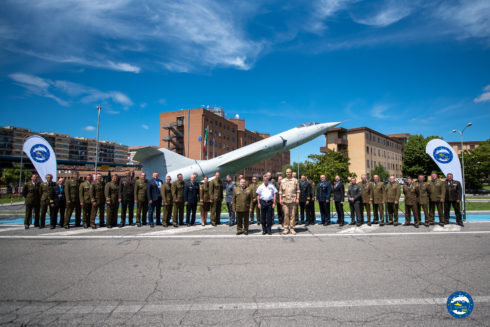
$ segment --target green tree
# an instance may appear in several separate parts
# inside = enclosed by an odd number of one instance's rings
[[[19,181],[20,169],[20,165],[14,165],[14,167],[12,168],[7,168],[3,169],[1,177],[1,181],[6,184],[13,186],[17,185]],[[32,172],[29,170],[23,169],[22,174],[22,184],[25,180],[29,180],[32,176]]]
[[[389,173],[382,164],[378,164],[375,168],[371,170],[370,174],[371,178],[375,176],[373,175],[378,175],[380,179],[380,181],[384,181],[388,179],[389,177]]]
[[[481,145],[472,150],[468,150],[464,151],[465,167],[465,185],[467,189],[472,189],[476,190],[481,188],[484,180],[490,176],[490,138],[480,144]],[[460,158],[461,161],[461,155]]]
[[[285,171],[290,168],[294,172],[298,172],[298,167],[299,169],[299,173],[302,174],[304,173],[305,165],[305,163],[301,162],[300,163],[296,162],[293,162],[293,164],[288,164],[283,166],[282,171],[282,176],[286,176]]]
[[[306,176],[316,182],[320,182],[320,177],[323,173],[329,181],[333,181],[335,176],[338,174],[343,182],[347,182],[349,177],[356,177],[354,173],[349,173],[349,159],[345,150],[340,152],[332,151],[328,151],[327,153],[319,155],[313,154],[308,156],[309,160],[305,161],[305,167],[304,172]]]
[[[424,137],[421,135],[411,135],[408,139],[408,141],[404,148],[402,168],[402,172],[404,176],[416,177],[420,174],[427,176],[431,174],[431,172],[435,171],[440,173],[440,169],[438,167],[429,155],[427,155],[425,151],[427,144],[430,140],[441,137],[435,136]]]

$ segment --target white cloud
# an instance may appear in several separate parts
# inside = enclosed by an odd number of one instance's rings
[[[14,83],[26,89],[27,93],[31,95],[35,95],[53,99],[61,105],[64,106],[69,106],[71,101],[78,101],[84,103],[97,103],[110,101],[110,102],[122,105],[125,110],[134,104],[127,95],[118,91],[103,91],[68,81],[58,80],[53,81],[49,79],[45,79],[37,76],[21,73],[13,73],[8,76],[14,81]],[[70,102],[61,98],[60,94],[64,97],[70,97]]]
[[[0,47],[13,52],[25,54],[60,63],[68,63],[134,73],[138,73],[143,69],[154,70],[158,67],[173,71],[186,72],[204,67],[229,67],[245,70],[250,69],[264,47],[261,41],[255,41],[249,38],[245,30],[247,18],[252,18],[255,4],[229,2],[178,0],[167,1],[149,0],[142,2],[131,0],[102,1],[98,0],[46,0],[33,3],[29,0],[5,0],[3,5],[5,19],[0,21]],[[145,52],[151,56],[134,56],[139,52]]]
[[[84,130],[88,131],[92,131],[96,129],[94,128],[96,127],[89,125],[85,127]]]
[[[447,22],[451,28],[449,32],[456,33],[457,36],[461,38],[475,37],[482,38],[490,38],[490,1],[486,0],[474,0],[472,1],[450,2],[444,2],[435,10],[434,15],[437,19]]]
[[[157,101],[157,102],[162,105],[165,105],[166,103],[166,99],[162,98]]]
[[[375,105],[370,111],[372,116],[379,119],[384,119],[389,117],[385,114],[389,107],[388,105],[380,104],[379,105]]]
[[[150,129],[149,128],[149,126],[145,124],[142,124],[141,127],[146,130]]]
[[[385,1],[379,9],[373,13],[369,13],[368,15],[364,14],[360,17],[352,15],[353,19],[356,23],[367,25],[382,27],[388,26],[397,22],[411,14],[413,10],[416,3],[415,1],[408,2],[397,0],[389,0]]]
[[[483,90],[484,92],[476,98],[474,100],[475,103],[490,101],[490,85],[487,85]]]
[[[319,0],[314,3],[310,19],[309,26],[308,23],[305,27],[305,29],[315,33],[320,33],[324,31],[327,27],[325,23],[325,20],[334,16],[340,11],[345,10],[348,6],[357,1],[358,0]]]
[[[143,109],[147,107],[147,103],[145,102],[141,103],[139,104],[141,105],[139,105],[141,109]]]

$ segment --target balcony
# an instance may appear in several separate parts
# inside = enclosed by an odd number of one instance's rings
[[[340,138],[336,138],[334,142],[335,144],[340,145],[348,145],[348,143],[347,139]]]

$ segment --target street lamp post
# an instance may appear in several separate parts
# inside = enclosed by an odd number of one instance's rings
[[[97,126],[97,133],[96,146],[96,150],[95,167],[95,175],[97,175],[97,170],[99,151],[99,132],[100,118],[101,106],[97,106],[98,115]]]
[[[465,195],[465,181],[464,162],[464,157],[463,140],[463,136],[464,132],[468,127],[472,126],[472,123],[468,123],[461,131],[454,129],[451,132],[460,134],[461,138],[461,146],[462,166],[462,183],[463,203],[463,221],[466,222],[466,214]]]

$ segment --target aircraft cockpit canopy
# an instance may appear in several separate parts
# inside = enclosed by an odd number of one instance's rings
[[[318,125],[318,123],[314,122],[306,122],[308,123],[304,123],[298,126],[297,128],[301,128],[315,125]]]

